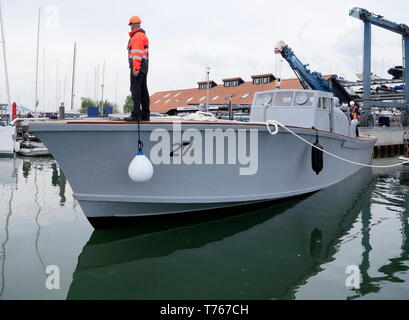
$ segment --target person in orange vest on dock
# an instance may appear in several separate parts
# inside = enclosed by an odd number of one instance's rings
[[[358,137],[359,135],[359,129],[358,131],[359,123],[359,108],[354,101],[351,101],[350,104],[350,112],[351,124],[355,129],[355,136]]]
[[[354,101],[351,101],[350,104],[350,116],[351,120],[359,120],[359,108]]]
[[[131,71],[130,80],[131,85],[130,87],[134,107],[130,117],[124,119],[127,121],[150,121],[150,101],[147,83],[147,79],[149,60],[149,41],[144,31],[141,27],[142,20],[137,16],[133,16],[128,23],[131,28],[130,37],[128,44],[129,63]]]

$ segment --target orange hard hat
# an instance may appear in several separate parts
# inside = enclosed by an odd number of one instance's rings
[[[131,17],[129,21],[129,25],[134,24],[142,23],[142,22],[141,18],[137,16],[132,16],[134,17]]]

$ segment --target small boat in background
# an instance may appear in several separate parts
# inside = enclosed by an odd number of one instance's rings
[[[18,155],[22,155],[28,157],[50,156],[52,155],[42,142],[33,142],[29,141],[31,142],[25,142],[21,143],[21,147]]]
[[[395,66],[394,68],[390,68],[387,73],[393,76],[393,79],[402,79],[403,77],[403,72],[404,70],[402,66]]]

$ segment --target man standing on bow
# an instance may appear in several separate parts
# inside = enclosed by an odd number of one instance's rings
[[[142,20],[137,16],[134,17],[130,18],[129,25],[131,27],[130,38],[128,45],[129,61],[131,72],[130,79],[131,85],[130,90],[131,90],[134,107],[130,117],[125,119],[127,121],[150,121],[150,100],[147,85],[147,79],[149,59],[149,41],[144,31],[141,27]]]

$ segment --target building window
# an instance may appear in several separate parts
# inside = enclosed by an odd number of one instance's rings
[[[247,93],[245,94],[240,98],[243,99],[247,98],[247,97],[251,94]]]
[[[272,77],[270,76],[266,76],[264,77],[258,77],[253,79],[253,84],[256,85],[263,84],[267,84],[271,82],[272,82]]]
[[[213,101],[218,99],[220,96],[217,96],[212,99]]]
[[[216,86],[218,85],[213,81],[208,82],[204,81],[200,81],[202,82],[198,82],[199,88],[199,90],[202,90],[211,89]]]
[[[171,99],[167,99],[169,100],[165,101],[165,105],[166,104],[171,101]]]
[[[177,97],[182,93],[180,92],[176,94],[175,93],[174,97]]]
[[[160,99],[156,101],[155,104],[158,104],[161,100]]]
[[[205,89],[211,88],[211,85],[207,83],[203,84],[200,84],[199,87],[200,90],[207,90]]]
[[[186,101],[189,102],[193,100],[195,98],[193,97],[190,98]]]
[[[200,102],[204,100],[205,98],[206,100],[206,96],[203,97],[199,99]]]

